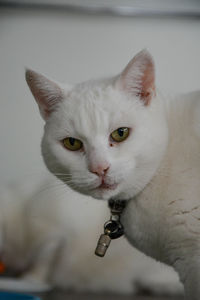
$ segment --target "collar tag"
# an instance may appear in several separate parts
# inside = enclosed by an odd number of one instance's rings
[[[110,220],[105,223],[104,226],[104,234],[101,235],[98,241],[97,246],[95,252],[96,255],[102,257],[105,255],[108,248],[112,239],[116,239],[120,237],[124,234],[124,230],[123,226],[120,221],[120,217],[126,205],[126,201],[124,200],[118,200],[116,201],[112,199],[110,199],[108,204],[111,212]]]

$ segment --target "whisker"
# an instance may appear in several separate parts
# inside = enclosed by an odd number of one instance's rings
[[[47,191],[45,190],[53,189],[58,187],[59,188],[66,188],[66,185],[62,182],[54,182],[52,183],[46,184],[41,187],[39,191],[40,192]]]

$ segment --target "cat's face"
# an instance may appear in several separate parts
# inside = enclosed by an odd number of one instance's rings
[[[163,154],[167,137],[166,125],[161,105],[155,96],[151,104],[151,100],[155,92],[154,87],[148,88],[148,92],[140,87],[128,90],[127,76],[127,67],[122,75],[114,79],[108,80],[90,81],[69,88],[62,88],[39,75],[31,71],[27,76],[27,80],[36,99],[40,104],[40,110],[46,121],[45,130],[42,142],[42,151],[45,163],[51,172],[74,189],[82,193],[101,199],[115,198],[120,199],[127,199],[135,195],[146,185],[153,175]],[[48,105],[46,106],[46,91],[48,89]]]

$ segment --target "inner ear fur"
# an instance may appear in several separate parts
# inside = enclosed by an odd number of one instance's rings
[[[155,83],[155,71],[154,62],[152,56],[147,50],[143,50],[137,54],[128,64],[122,72],[119,77],[117,84],[123,91],[131,95],[139,97],[141,101],[143,101],[144,105],[149,105],[156,92]]]

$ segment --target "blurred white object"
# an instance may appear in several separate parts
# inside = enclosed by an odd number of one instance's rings
[[[55,287],[80,291],[127,293],[134,293],[141,289],[148,290],[155,294],[177,295],[182,293],[182,286],[179,282],[177,274],[170,268],[152,260],[130,246],[124,237],[112,242],[105,258],[99,258],[94,255],[97,239],[102,231],[104,222],[109,218],[109,211],[105,202],[93,200],[73,192],[52,177],[42,178],[37,177],[11,186],[2,188],[0,194],[0,234],[1,238],[0,247],[1,259],[8,268],[15,273],[20,274],[20,278],[0,278],[0,289],[19,291],[42,291]]]

